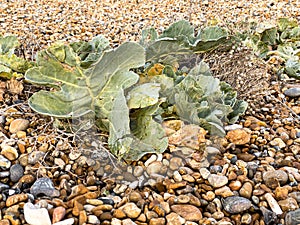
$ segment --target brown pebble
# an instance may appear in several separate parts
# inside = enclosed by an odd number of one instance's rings
[[[29,121],[25,119],[17,119],[13,120],[10,124],[9,129],[10,133],[15,133],[19,131],[23,131],[27,129],[29,125]]]
[[[196,207],[192,205],[187,205],[181,204],[183,205],[172,205],[171,207],[172,211],[173,211],[181,216],[185,219],[189,221],[194,221],[196,222],[202,219],[202,214],[200,210]]]
[[[86,224],[87,220],[87,214],[83,209],[81,212],[80,210],[78,224],[81,225],[82,225]]]
[[[64,217],[66,213],[66,209],[63,207],[60,206],[55,208],[54,207],[52,219],[52,223],[55,223],[61,221]]]
[[[20,202],[24,202],[27,201],[28,197],[28,195],[26,194],[14,194],[16,195],[9,196],[6,201],[6,206],[9,207],[15,204]]]
[[[120,209],[115,209],[113,212],[113,217],[120,219],[122,219],[126,218],[126,214]]]
[[[241,188],[239,192],[240,194],[240,196],[250,199],[252,195],[253,187],[251,183],[249,182],[245,182]]]
[[[166,220],[164,219],[166,218],[152,218],[150,221],[149,225],[165,225]]]

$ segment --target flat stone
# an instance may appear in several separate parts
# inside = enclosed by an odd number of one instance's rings
[[[131,202],[127,203],[123,206],[119,208],[124,211],[124,212],[129,218],[133,218],[133,219],[138,217],[140,215],[141,211],[141,209],[135,204]]]
[[[251,134],[245,129],[235,129],[237,130],[232,130],[227,133],[226,137],[230,142],[235,144],[238,145],[243,145],[249,143],[250,141]]]
[[[211,185],[215,188],[218,188],[223,186],[227,184],[228,183],[228,179],[227,177],[222,175],[210,174],[208,178],[208,181],[210,184]]]
[[[285,148],[286,146],[285,142],[280,138],[274,138],[270,143],[270,145],[275,146],[277,146],[281,149]]]
[[[62,220],[64,217],[66,213],[66,209],[64,207],[60,206],[55,208],[54,207],[52,218],[52,223],[56,223]]]
[[[299,208],[299,206],[297,202],[294,198],[291,197],[283,200],[278,201],[278,205],[279,205],[283,212],[293,211]]]
[[[249,182],[245,182],[241,188],[239,192],[240,194],[240,196],[250,199],[252,195],[253,187],[251,183]]]
[[[283,213],[278,203],[273,197],[270,193],[266,193],[264,196],[273,212],[277,214],[277,215],[281,215]]]
[[[287,173],[282,170],[277,170],[273,171],[269,171],[264,173],[263,176],[263,180],[268,187],[274,189],[280,185],[282,185],[286,184],[288,180],[288,176]]]
[[[196,207],[192,205],[187,205],[184,204],[180,205],[172,205],[171,207],[172,211],[173,211],[178,214],[185,219],[189,221],[194,221],[196,222],[202,219],[202,214],[200,210]]]
[[[296,209],[298,210],[288,212],[285,217],[285,225],[299,225],[300,223],[300,209]]]
[[[51,225],[51,222],[49,214],[46,208],[40,208],[36,206],[31,203],[25,203],[24,208],[24,216],[27,223],[31,225]]]
[[[42,177],[35,181],[35,182],[30,189],[30,193],[34,195],[34,196],[43,195],[51,197],[58,197],[60,194],[61,193],[57,190],[55,188],[53,184],[51,179],[46,177]]]
[[[24,119],[17,119],[13,120],[10,124],[9,129],[10,133],[15,133],[19,131],[23,131],[27,129],[30,123],[28,120]]]
[[[12,182],[16,182],[20,180],[19,179],[24,175],[24,170],[22,165],[18,164],[15,164],[11,166],[9,171],[10,173],[10,179]]]
[[[249,199],[242,197],[236,196],[233,196],[229,197],[222,199],[222,204],[225,210],[229,213],[235,214],[240,213],[249,209],[252,205],[251,201]]]
[[[299,97],[300,95],[300,88],[296,87],[292,88],[290,88],[284,91],[284,94],[289,97]]]
[[[122,225],[138,225],[130,219],[129,218],[127,219],[122,220]]]
[[[275,213],[268,209],[263,206],[261,208],[260,206],[260,211],[261,211],[263,215],[263,219],[266,225],[269,225],[276,224],[275,222],[277,221],[277,217],[276,213]]]

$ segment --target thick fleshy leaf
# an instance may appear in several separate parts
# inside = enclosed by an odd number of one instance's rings
[[[110,114],[109,117],[110,124],[109,129],[109,135],[108,144],[112,153],[116,156],[120,158],[124,158],[124,155],[130,151],[132,142],[133,140],[131,133],[130,126],[129,111],[123,91],[124,90],[120,90],[116,96],[114,101],[112,103],[112,109]]]
[[[156,83],[147,83],[134,87],[128,94],[128,106],[130,109],[143,108],[156,104],[158,102],[159,98],[160,84]]]
[[[289,28],[293,28],[298,26],[298,23],[296,19],[290,18],[279,18],[277,24],[278,24],[278,28],[280,32],[282,32],[287,29]]]
[[[130,150],[126,156],[127,160],[135,160],[139,159],[143,156],[148,153],[161,153],[165,151],[168,146],[168,139],[165,134],[163,127],[158,123],[154,121],[153,117],[154,113],[158,110],[160,102],[156,104],[142,109],[137,110],[131,117],[131,126],[132,132],[135,138],[134,142],[133,142]]]
[[[28,81],[35,83],[57,87],[59,89],[54,92],[36,92],[29,101],[30,106],[39,113],[63,118],[76,117],[95,110],[104,106],[96,104],[101,102],[101,97],[106,98],[108,90],[104,87],[111,87],[110,92],[116,94],[120,90],[134,84],[138,79],[137,75],[132,72],[128,72],[130,68],[144,65],[144,49],[138,44],[128,42],[124,44],[112,51],[105,52],[92,69],[84,70],[80,67],[80,59],[75,53],[71,47],[60,44],[52,46],[51,51],[44,50],[39,53],[37,60],[38,66],[28,70],[25,76]],[[112,104],[112,101],[108,101],[107,104]],[[114,98],[113,94],[110,100]],[[63,111],[60,107],[64,108]]]
[[[171,25],[165,30],[163,31],[162,35],[159,36],[160,40],[162,38],[175,38],[173,39],[184,36],[190,41],[193,41],[194,35],[194,29],[192,25],[187,21],[186,20],[183,20],[176,22]]]
[[[101,56],[103,52],[104,51],[110,49],[109,42],[104,36],[101,35],[94,37],[91,41],[87,42],[82,41],[78,42],[75,42],[70,45],[78,56],[79,56],[82,62],[81,61],[81,66],[84,68],[88,68],[91,64],[97,61]]]
[[[0,34],[0,54],[8,54],[9,56],[13,54],[15,49],[15,48],[19,46],[19,43],[16,37],[14,36],[10,36],[2,37]]]
[[[172,56],[176,56],[173,58],[177,59],[181,56],[179,55],[185,55],[193,53],[190,49],[190,47],[183,43],[178,42],[177,40],[169,39],[161,39],[155,42],[146,49],[146,61],[149,62],[159,62],[163,61],[167,58]]]
[[[214,27],[209,27],[205,28],[198,33],[197,39],[194,45],[193,46],[193,51],[197,53],[198,52],[205,52],[213,49],[218,46],[222,44],[226,44],[226,40],[228,36],[228,32],[223,28],[221,28],[216,26]]]

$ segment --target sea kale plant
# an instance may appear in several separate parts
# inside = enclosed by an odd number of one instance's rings
[[[69,44],[57,43],[46,49],[38,52],[36,59],[36,66],[26,71],[25,77],[27,81],[52,88],[48,90],[42,90],[33,94],[29,100],[29,104],[32,109],[39,113],[59,118],[94,118],[94,124],[101,130],[109,133],[108,143],[110,150],[114,155],[127,161],[137,160],[147,153],[162,153],[168,148],[168,140],[160,122],[172,118],[177,118],[186,122],[202,126],[213,134],[224,135],[223,122],[234,123],[246,109],[247,103],[237,99],[237,93],[227,84],[213,77],[207,64],[202,62],[193,68],[179,69],[181,55],[198,54],[215,48],[219,45],[226,43],[228,38],[226,30],[218,27],[209,27],[200,31],[198,35],[194,35],[194,28],[186,21],[179,21],[168,28],[159,36],[154,29],[144,30],[140,43],[127,42],[114,49],[110,48],[109,43],[103,36],[98,36],[89,42],[78,42]]]
[[[248,36],[245,42],[249,46],[262,58],[269,60],[277,60],[280,64],[276,71],[279,75],[284,73],[291,77],[298,79],[300,79],[300,28],[298,24],[297,20],[288,18],[279,18],[276,24],[263,23],[258,25],[252,35]]]

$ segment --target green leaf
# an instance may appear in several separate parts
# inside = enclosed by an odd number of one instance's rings
[[[161,125],[153,120],[153,116],[158,109],[160,103],[155,104],[146,108],[140,109],[131,115],[131,128],[135,138],[134,142],[133,142],[130,150],[126,156],[126,159],[131,160],[135,160],[139,159],[143,156],[148,153],[161,153],[165,151],[168,146],[168,139],[165,134],[165,132]]]
[[[175,56],[175,60],[176,58],[177,60],[180,55],[184,55],[191,54],[192,52],[189,47],[185,43],[181,43],[176,40],[168,39],[163,39],[155,42],[146,49],[146,61],[155,63],[156,62],[160,62],[171,56]]]
[[[70,45],[73,49],[75,53],[79,56],[82,62],[81,61],[81,66],[84,68],[88,68],[88,67],[99,59],[104,51],[110,49],[109,42],[104,36],[100,35],[95,37],[90,41],[88,42],[81,41],[79,42],[75,42]]]
[[[262,40],[265,44],[270,45],[276,45],[277,43],[278,35],[276,27],[272,27],[274,28],[266,29],[266,30],[262,32],[261,37],[261,42]]]
[[[102,103],[101,106],[101,98],[106,98],[106,105],[111,104],[115,96],[121,89],[126,88],[138,80],[138,76],[132,72],[128,72],[130,68],[137,67],[144,65],[144,49],[137,44],[128,42],[114,50],[105,52],[94,66],[88,70],[83,70],[80,66],[80,59],[75,53],[71,47],[60,44],[52,46],[51,51],[44,50],[39,53],[37,59],[38,67],[31,68],[26,72],[25,77],[28,81],[39,84],[57,87],[58,90],[54,92],[48,92],[44,91],[35,93],[29,100],[30,106],[36,111],[42,114],[64,118],[77,117],[89,112],[98,109],[101,113],[105,112],[103,116],[108,116]],[[107,100],[108,91],[112,94]],[[122,84],[118,83],[122,79]],[[66,61],[61,62],[62,58]]]
[[[215,26],[211,27],[207,27],[200,31],[198,35],[194,45],[193,46],[193,51],[197,53],[201,52],[205,52],[213,49],[222,44],[226,44],[226,40],[228,37],[228,33],[226,29]]]
[[[298,79],[300,79],[300,63],[299,59],[298,61],[293,61],[292,59],[288,59],[285,65],[285,71],[289,76],[294,77]]]
[[[148,45],[147,41],[148,37],[150,39],[150,43],[154,41],[158,38],[158,35],[155,29],[153,28],[148,28],[150,29],[146,29],[142,30],[142,32],[141,37],[142,35],[140,42],[139,42],[141,45],[146,47]]]
[[[176,22],[171,25],[167,29],[163,31],[162,35],[159,36],[159,39],[166,38],[174,38],[174,39],[182,37],[186,37],[188,41],[193,41],[194,37],[194,29],[192,25],[187,21],[186,20],[183,20]]]
[[[118,157],[120,158],[123,157],[124,159],[124,155],[130,151],[131,147],[130,147],[133,141],[133,139],[131,136],[130,123],[129,114],[129,110],[126,103],[126,99],[122,90],[120,90],[112,104],[112,108],[111,113],[109,116],[110,125],[109,128],[109,135],[108,144],[112,153]]]
[[[159,98],[160,84],[154,83],[147,83],[134,87],[128,94],[128,106],[130,109],[143,108],[156,104],[158,102]]]
[[[19,46],[19,43],[16,37],[14,36],[10,36],[2,37],[0,34],[0,54],[8,54],[9,56],[13,54],[15,49],[15,48]]]
[[[279,31],[282,32],[289,28],[293,28],[298,26],[298,23],[296,19],[290,18],[279,18],[277,22]]]

